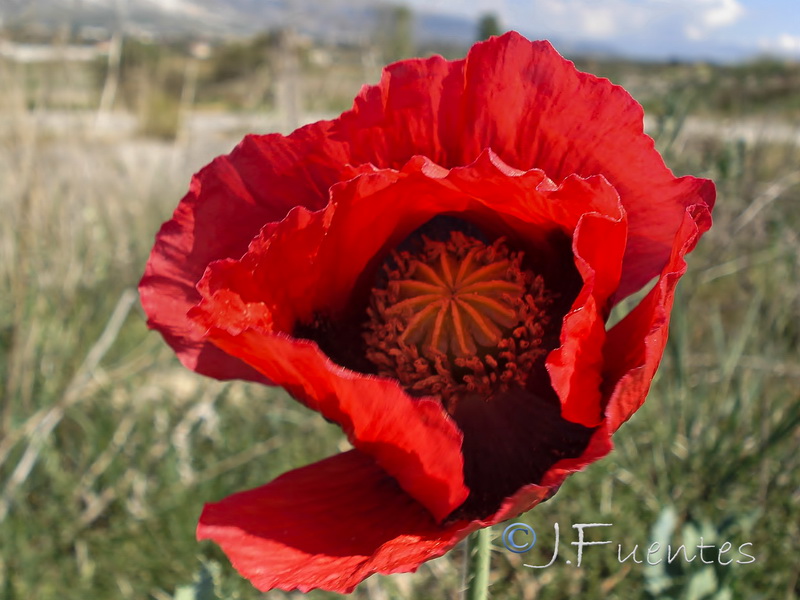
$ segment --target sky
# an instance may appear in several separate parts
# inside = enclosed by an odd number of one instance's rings
[[[736,60],[750,56],[767,53],[800,60],[800,0],[471,0],[406,0],[414,9],[473,17],[489,12],[496,13],[505,29],[516,29],[530,37],[551,39],[555,44],[585,46],[645,58],[706,58],[718,60]]]

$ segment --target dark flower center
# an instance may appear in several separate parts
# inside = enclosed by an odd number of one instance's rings
[[[590,439],[593,430],[562,419],[560,401],[550,383],[544,357],[560,343],[560,325],[582,283],[571,259],[570,238],[551,237],[543,247],[530,245],[526,255],[501,238],[493,240],[475,224],[446,214],[431,220],[410,234],[375,270],[366,270],[362,281],[355,283],[351,310],[335,315],[319,314],[310,323],[297,323],[293,336],[313,340],[334,362],[361,373],[376,374],[395,379],[413,396],[437,396],[463,434],[464,482],[470,490],[469,497],[445,522],[486,517],[497,511],[504,501],[525,485],[539,483],[550,467],[563,458],[580,456]]]
[[[380,375],[396,378],[410,391],[418,394],[440,396],[451,413],[456,399],[470,393],[488,398],[513,386],[525,387],[532,365],[548,352],[542,342],[552,297],[545,288],[542,277],[523,267],[523,253],[510,250],[502,238],[488,244],[458,231],[452,231],[446,241],[435,241],[423,236],[419,252],[395,251],[385,265],[386,282],[372,288],[365,335],[367,357],[377,368]]]

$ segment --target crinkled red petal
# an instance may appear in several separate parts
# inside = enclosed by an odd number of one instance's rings
[[[447,170],[425,157],[413,157],[400,171],[388,170],[375,171],[336,186],[332,190],[333,205],[327,215],[330,225],[318,253],[319,292],[318,306],[327,305],[335,312],[344,308],[359,291],[359,282],[366,280],[371,285],[371,276],[390,249],[395,247],[417,228],[438,215],[449,214],[476,223],[487,233],[509,237],[513,244],[528,251],[529,258],[543,268],[566,278],[573,260],[549,243],[555,231],[569,239],[583,214],[595,212],[612,215],[612,219],[621,219],[618,197],[612,187],[600,177],[583,178],[571,177],[558,187],[540,170],[518,171],[508,166],[490,150],[486,150],[470,165]],[[604,304],[618,275],[611,273],[600,292]],[[624,228],[614,231],[614,239],[607,242],[610,248],[618,246],[618,235]],[[557,275],[550,273],[554,284],[559,284]],[[617,274],[620,265],[612,266],[606,262]]]
[[[182,199],[173,216],[160,230],[139,287],[143,306],[149,318],[148,325],[159,330],[184,364],[197,372],[221,379],[239,378],[266,382],[261,375],[237,359],[226,354],[203,339],[202,335],[186,317],[188,310],[200,300],[196,285],[209,263],[231,257],[239,258],[265,223],[280,220],[296,205],[317,209],[327,204],[329,186],[347,172],[347,157],[340,144],[332,141],[329,131],[331,122],[320,122],[297,131],[288,137],[277,135],[246,137],[230,155],[219,157],[194,177],[188,194]]]
[[[334,123],[337,138],[350,141],[354,161],[397,168],[415,154],[423,154],[447,168],[471,163],[485,148],[491,148],[508,164],[519,170],[541,169],[557,183],[572,175],[603,175],[618,192],[629,219],[630,234],[617,300],[633,292],[659,274],[670,255],[671,243],[687,206],[703,202],[711,206],[716,195],[712,181],[690,177],[675,178],[665,165],[650,137],[643,133],[643,109],[624,89],[598,77],[577,71],[572,63],[561,57],[548,42],[531,42],[514,31],[473,46],[465,60],[448,62],[440,57],[405,61],[387,67],[378,86],[364,87],[353,108]]]
[[[233,495],[217,503],[205,505],[197,530],[198,539],[211,539],[220,545],[238,571],[262,591],[278,588],[305,592],[317,588],[348,594],[365,578],[374,573],[386,574],[415,571],[421,563],[444,554],[479,525],[463,521],[444,526],[438,524],[424,507],[399,488],[395,480],[379,467],[370,456],[354,450],[284,474],[265,486]]]
[[[619,285],[628,231],[625,213],[614,190],[603,180],[590,181],[593,187],[587,195],[595,200],[597,211],[582,214],[574,230],[572,246],[576,265],[583,281],[583,287],[562,322],[560,338],[561,345],[547,357],[547,366],[553,388],[561,401],[561,418],[592,428],[598,426],[603,421],[603,404],[601,392],[602,375],[605,361],[604,346],[606,337],[605,322],[610,310],[611,300]],[[568,177],[561,189],[566,190],[573,179]],[[568,207],[575,202],[565,202]]]
[[[436,522],[425,508],[408,495],[368,456],[356,450],[334,456],[314,464],[288,472],[262,487],[232,495],[217,503],[205,505],[197,529],[198,539],[210,539],[219,544],[237,570],[263,592],[272,589],[309,591],[317,588],[348,594],[364,579],[375,573],[387,574],[414,571],[424,562],[443,555],[471,532],[517,516],[553,495],[567,476],[606,454],[610,449],[608,431],[599,431],[581,458],[559,461],[540,484],[526,486],[507,499],[496,513],[482,520],[461,520],[443,525]]]
[[[663,269],[656,285],[632,311],[608,332],[604,350],[606,362],[604,377],[604,388],[609,399],[605,412],[608,428],[612,433],[635,412],[643,403],[663,354],[667,339],[670,316],[676,285],[686,269],[685,257],[695,246],[699,238],[711,225],[710,207],[702,204],[688,208],[685,212],[683,221],[674,238],[670,259]]]
[[[294,339],[285,335],[249,329],[233,334],[226,330],[213,327],[208,336],[217,346],[244,361],[305,404],[341,426],[354,446],[361,451],[372,456],[412,496],[429,509],[434,518],[441,520],[463,502],[469,492],[463,482],[463,459],[461,453],[461,434],[437,401],[429,399],[412,399],[392,380],[358,374],[343,368],[330,361],[312,341]]]

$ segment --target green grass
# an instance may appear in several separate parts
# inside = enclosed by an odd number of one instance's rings
[[[234,572],[215,545],[195,542],[194,529],[203,503],[265,482],[283,472],[343,449],[341,432],[276,389],[207,380],[183,369],[155,333],[148,332],[133,293],[159,224],[168,217],[200,160],[172,160],[179,147],[133,139],[102,141],[80,130],[55,138],[36,125],[36,113],[10,107],[14,125],[0,135],[0,371],[0,595],[1,599],[168,598],[212,597],[249,599],[262,597]],[[523,517],[540,533],[541,543],[527,555],[513,555],[494,542],[491,598],[572,598],[777,599],[797,597],[800,577],[800,426],[800,216],[799,147],[685,136],[679,90],[661,105],[657,141],[674,171],[715,178],[719,192],[714,227],[690,257],[690,268],[679,288],[668,349],[646,405],[617,433],[615,453],[571,478],[554,498]],[[536,572],[522,565],[548,562],[554,522],[562,531],[560,559],[575,558],[573,522],[610,522],[614,528],[589,533],[621,544],[628,551],[661,538],[684,544],[702,532],[706,539],[752,544],[755,564],[710,568],[695,562],[670,570],[618,562],[615,551],[587,548],[582,568],[560,563]],[[460,548],[412,574],[368,579],[353,596],[357,598],[457,598],[463,554]],[[274,591],[267,598],[292,597]],[[164,160],[143,160],[155,153]]]

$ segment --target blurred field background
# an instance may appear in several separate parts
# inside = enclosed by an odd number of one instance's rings
[[[237,575],[213,543],[196,543],[193,532],[203,503],[265,483],[281,473],[337,452],[346,445],[339,431],[277,389],[208,380],[182,368],[158,335],[147,330],[135,290],[158,227],[170,216],[194,172],[216,155],[229,151],[246,132],[290,131],[297,125],[346,110],[362,83],[378,81],[381,64],[406,56],[439,53],[462,57],[467,46],[414,44],[408,9],[395,9],[385,28],[354,44],[328,43],[284,29],[238,39],[145,38],[115,34],[90,57],[74,58],[68,49],[88,43],[70,30],[29,26],[0,30],[0,176],[0,596],[3,600],[122,598],[159,600],[285,598],[299,596],[275,591],[262,596]],[[715,179],[719,195],[713,228],[689,259],[690,268],[679,287],[667,352],[647,403],[616,436],[616,452],[569,480],[553,499],[525,516],[544,542],[521,557],[498,546],[493,554],[492,598],[791,599],[800,588],[800,64],[766,58],[738,64],[636,62],[575,55],[578,66],[624,85],[646,107],[648,129],[674,172]],[[616,548],[587,548],[581,569],[562,563],[575,555],[571,523],[608,522],[616,526],[591,534],[642,552],[654,541],[677,544],[751,542],[756,563],[730,566],[677,563],[668,568],[617,562]],[[353,598],[458,598],[464,552],[460,548],[421,567],[417,574],[369,578]],[[547,564],[555,521],[563,531],[559,564],[535,572],[521,563]],[[317,591],[310,598],[338,597]]]

